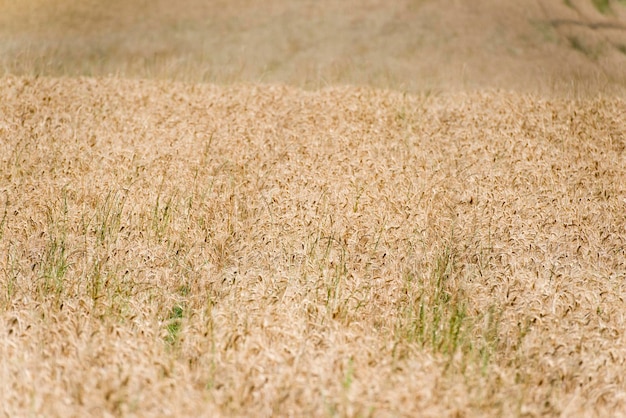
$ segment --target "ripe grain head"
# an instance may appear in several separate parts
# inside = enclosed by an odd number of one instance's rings
[[[624,309],[626,176],[624,102],[618,99],[555,100],[504,92],[415,96],[367,88],[337,87],[310,92],[284,86],[242,85],[223,87],[112,79],[64,79],[4,77],[0,84],[1,249],[0,342],[0,397],[8,414],[76,415],[95,414],[136,415],[430,415],[602,415],[624,413]]]

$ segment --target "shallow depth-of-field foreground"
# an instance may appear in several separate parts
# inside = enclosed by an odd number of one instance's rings
[[[0,82],[0,400],[5,416],[167,415],[322,416],[584,416],[626,414],[626,283],[626,103],[618,99],[551,100],[505,92],[419,96],[362,88],[331,88],[312,92],[286,87],[244,85],[231,87],[110,79],[61,79],[4,77]]]

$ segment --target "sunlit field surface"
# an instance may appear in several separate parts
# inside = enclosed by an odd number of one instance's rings
[[[57,2],[0,0],[0,60],[4,73],[0,80],[0,406],[3,416],[327,416],[331,417],[626,416],[626,107],[620,48],[625,9],[620,2],[486,2],[398,2],[388,8],[381,2],[205,2],[185,0],[179,10],[166,2]]]
[[[0,0],[0,72],[23,75],[76,76],[109,76],[217,83],[285,83],[314,90],[329,85],[357,85],[421,93],[495,88],[578,98],[599,93],[626,96],[626,0],[460,0],[445,2],[433,0],[269,0],[265,1],[241,0],[98,0]]]

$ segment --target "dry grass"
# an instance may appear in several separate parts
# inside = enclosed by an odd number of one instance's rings
[[[600,12],[590,0],[460,0],[449,2],[430,0],[339,0],[303,1],[269,0],[262,2],[250,0],[180,0],[175,3],[167,0],[0,0],[0,72],[23,75],[74,76],[78,75],[173,79],[178,81],[223,83],[242,82],[286,83],[312,89],[338,84],[363,85],[415,92],[497,88],[577,98],[600,93],[626,95],[626,7],[617,0],[604,1]]]
[[[505,92],[418,96],[364,88],[330,88],[312,92],[287,87],[246,85],[226,87],[112,79],[64,79],[4,77],[0,84],[0,238],[0,403],[6,416],[199,416],[539,416],[605,416],[626,414],[625,382],[626,170],[626,103],[618,99],[567,101]]]
[[[6,416],[626,416],[626,126],[625,122],[626,9],[622,0],[511,1],[467,0],[443,3],[430,0],[219,1],[111,0],[0,0],[0,263],[0,411]]]

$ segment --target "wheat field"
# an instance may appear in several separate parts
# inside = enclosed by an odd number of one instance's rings
[[[419,93],[426,91],[449,92],[496,88],[534,94],[579,98],[598,94],[626,96],[626,0],[457,0],[446,2],[434,0],[265,0],[179,0],[174,4],[167,0],[11,0],[0,0],[0,73],[34,76],[84,76],[174,80],[183,82],[288,84],[312,90],[334,85],[354,85]]]
[[[179,52],[151,65],[111,50],[99,64],[83,59],[105,41],[90,33],[84,9],[70,9],[66,0],[52,13],[38,0],[28,0],[31,9],[0,1],[4,17],[0,88],[0,410],[6,417],[29,416],[337,416],[341,417],[626,416],[626,105],[618,62],[623,10],[617,2],[606,2],[612,13],[574,1],[527,7],[549,13],[575,11],[582,16],[602,15],[615,33],[581,39],[614,48],[594,60],[570,42],[583,31],[602,31],[606,28],[554,25],[542,60],[575,56],[563,70],[554,61],[550,77],[507,71],[492,81],[477,63],[502,53],[505,48],[478,52],[460,78],[444,71],[437,78],[413,80],[393,66],[370,72],[361,65],[323,68],[314,82],[303,69],[318,55],[295,58],[263,82],[259,68],[247,62],[235,76],[231,62],[204,80],[198,51],[185,51],[199,61],[189,67],[172,67]],[[84,36],[85,47],[72,56],[44,49],[12,57],[9,47],[63,32],[44,16]],[[241,2],[217,2],[223,15],[242,15],[253,28],[261,8],[246,9]],[[360,2],[352,14],[374,23],[381,4],[373,0]],[[432,17],[434,1],[406,2],[393,7]],[[299,8],[277,0],[267,14],[291,19]],[[477,7],[494,6],[493,22],[515,21],[499,15],[506,7],[480,0]],[[154,13],[162,22],[175,20],[163,1]],[[201,14],[208,3],[198,2],[186,18]],[[141,26],[124,48],[146,35]],[[470,3],[456,1],[450,8],[457,13]],[[304,2],[314,16],[325,8]],[[505,66],[518,62],[513,55],[503,60]],[[109,16],[93,4],[94,16]],[[362,57],[381,54],[372,46]],[[111,3],[126,8],[141,2]],[[461,17],[441,12],[450,22]],[[220,14],[221,25],[234,24]]]
[[[311,92],[280,86],[223,87],[109,79],[34,79],[9,77],[2,81],[2,289],[1,391],[7,415],[196,415],[373,415],[581,415],[625,412],[624,386],[626,343],[624,338],[626,222],[625,103],[617,98],[578,102],[502,93],[428,97],[356,88],[332,88]]]

